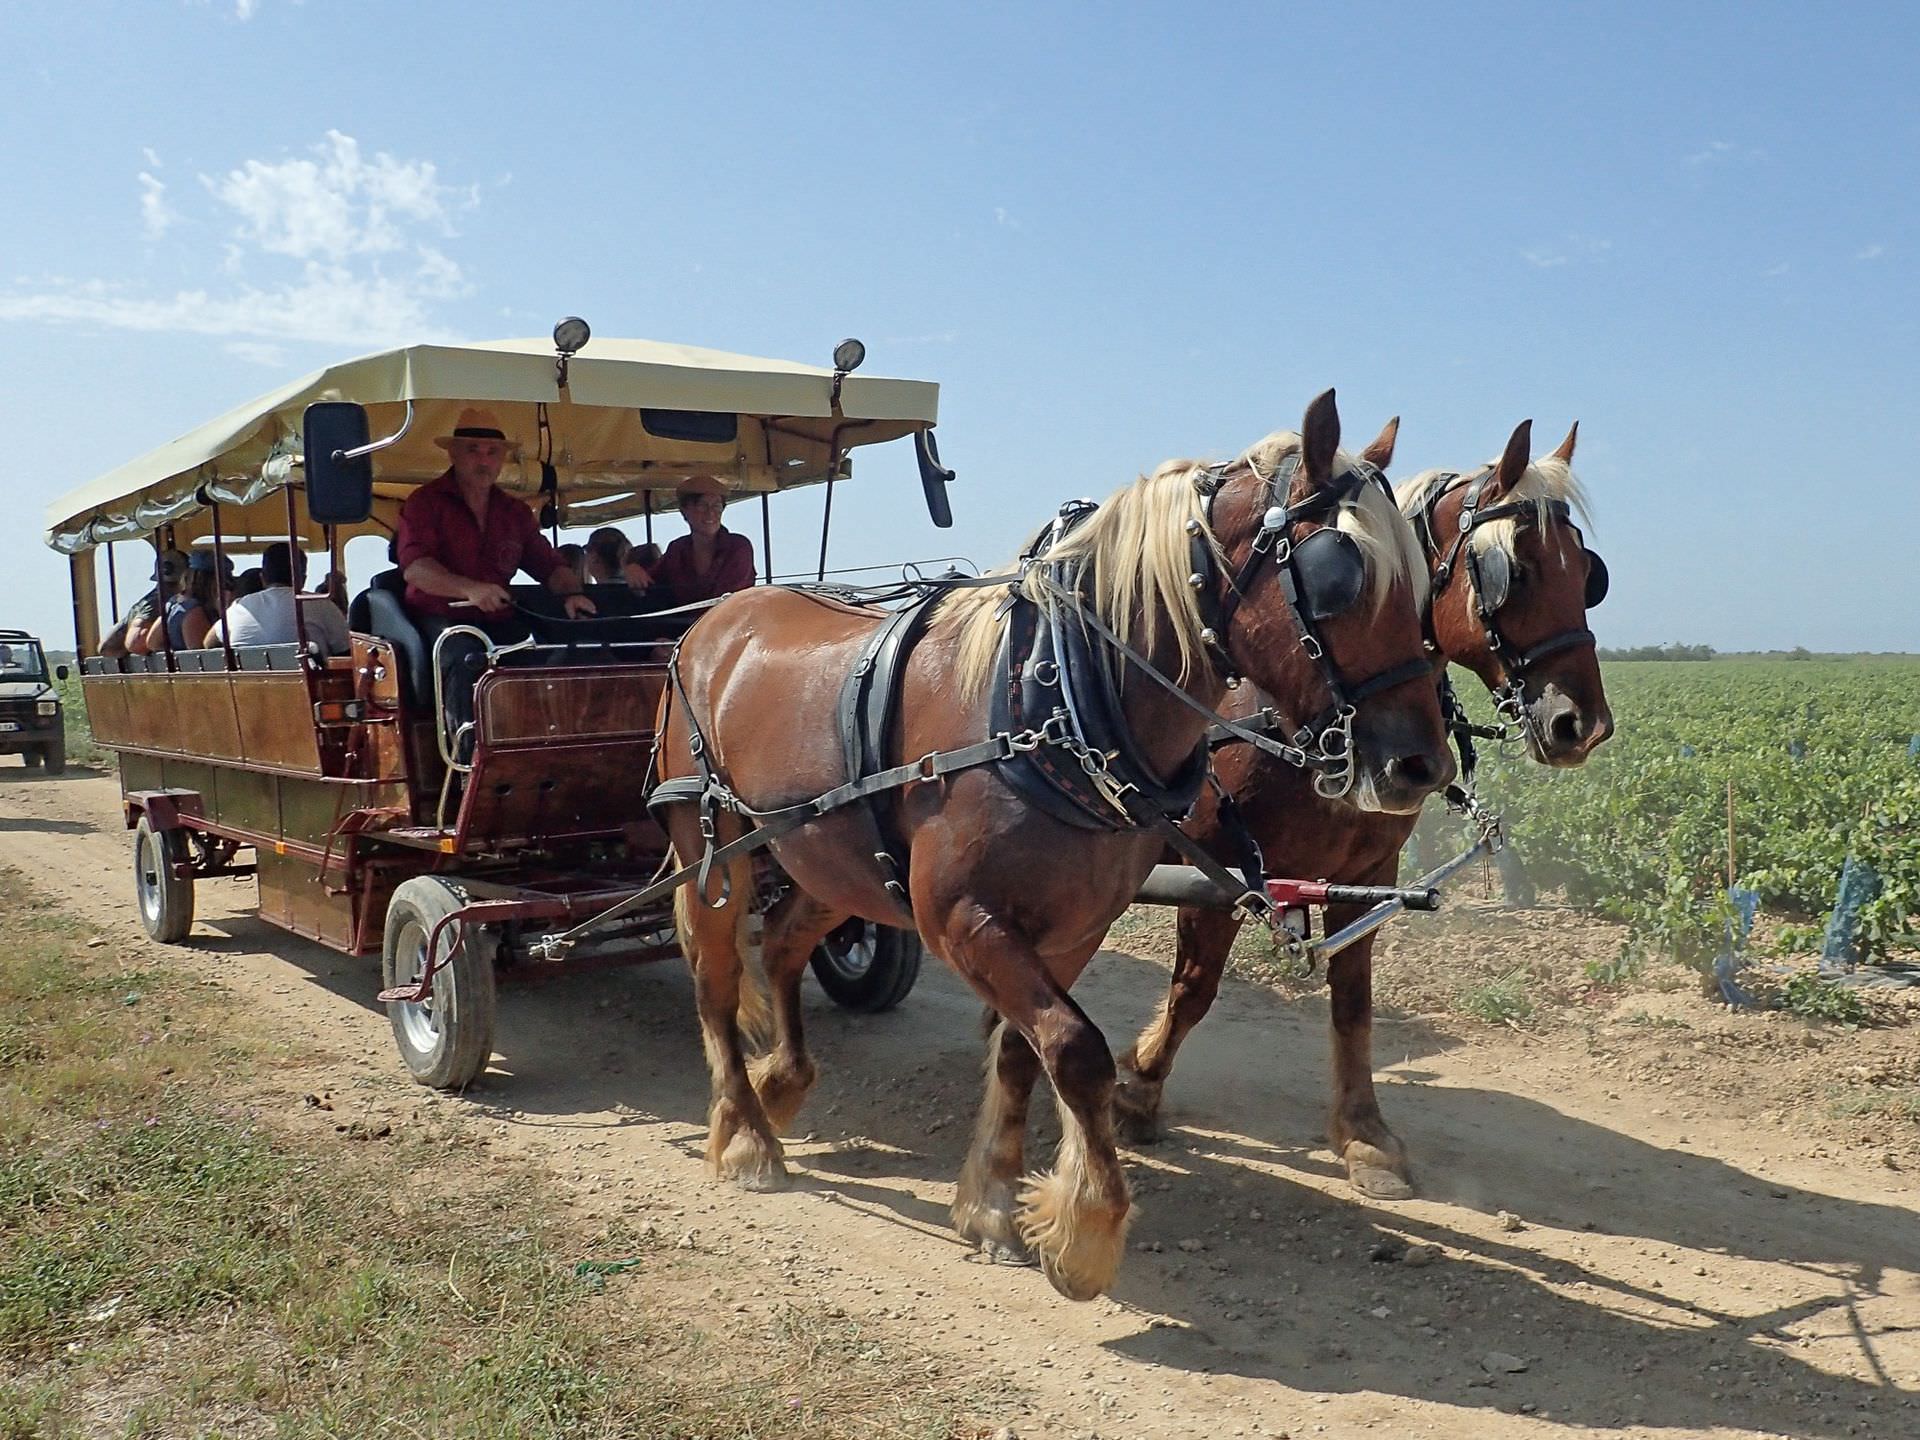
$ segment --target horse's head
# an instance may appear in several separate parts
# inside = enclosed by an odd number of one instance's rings
[[[1473,671],[1494,694],[1504,720],[1521,726],[1534,759],[1553,766],[1579,766],[1614,728],[1586,615],[1607,593],[1605,564],[1587,546],[1573,517],[1585,514],[1584,493],[1570,470],[1578,423],[1551,455],[1530,463],[1530,420],[1517,426],[1499,460],[1475,474],[1419,476],[1402,487],[1401,500],[1421,528],[1432,567],[1431,633],[1442,656]]]
[[[1397,420],[1358,458],[1339,450],[1340,422],[1331,390],[1309,406],[1300,433],[1272,435],[1229,465],[1202,473],[1200,484],[1213,486],[1207,514],[1224,572],[1215,582],[1222,599],[1209,627],[1233,666],[1269,696],[1291,739],[1314,758],[1320,792],[1378,812],[1411,813],[1455,775],[1420,622],[1428,581],[1417,540],[1379,473],[1391,456]]]

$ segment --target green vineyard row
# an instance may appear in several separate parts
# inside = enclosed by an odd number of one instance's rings
[[[1854,855],[1877,871],[1883,886],[1861,915],[1861,941],[1870,955],[1909,945],[1920,904],[1920,760],[1909,752],[1920,725],[1920,659],[1865,657],[1803,660],[1731,659],[1699,663],[1608,662],[1603,671],[1617,733],[1583,769],[1550,770],[1483,744],[1479,790],[1506,818],[1517,854],[1535,885],[1561,889],[1570,903],[1627,922],[1634,943],[1694,960],[1722,945],[1726,934],[1730,788],[1733,871],[1738,884],[1757,890],[1766,911],[1793,921],[1817,922],[1831,909],[1845,858]],[[1485,695],[1471,677],[1460,676],[1457,688],[1479,719],[1491,718]],[[1456,831],[1460,822],[1429,816],[1423,826]]]

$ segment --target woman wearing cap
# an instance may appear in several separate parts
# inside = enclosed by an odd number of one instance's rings
[[[101,642],[100,654],[109,657],[146,654],[148,633],[155,618],[163,614],[166,603],[185,579],[188,557],[177,549],[168,549],[157,555],[153,577],[154,587],[136,600],[126,614]]]
[[[704,601],[753,586],[756,562],[750,540],[725,528],[721,522],[727,493],[722,483],[712,476],[692,477],[678,488],[679,507],[690,533],[671,542],[657,564],[649,569],[631,558],[625,568],[631,587],[674,605]]]
[[[151,622],[146,632],[145,644],[148,654],[169,648],[178,650],[203,648],[207,643],[207,635],[223,609],[224,599],[223,587],[216,575],[214,554],[209,551],[196,551],[190,556],[184,585],[167,599],[163,613]],[[231,562],[225,567],[231,576]]]

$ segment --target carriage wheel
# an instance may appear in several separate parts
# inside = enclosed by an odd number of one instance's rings
[[[152,939],[162,943],[176,943],[184,939],[191,929],[194,911],[194,881],[189,877],[180,877],[171,872],[174,864],[187,859],[186,835],[182,830],[155,830],[144,812],[137,821],[133,840],[134,876],[138,906],[143,926]]]
[[[898,1006],[912,990],[920,971],[923,949],[918,933],[854,919],[832,931],[816,948],[809,961],[824,991],[842,1008],[861,1013],[878,1013]]]
[[[490,1061],[497,1005],[493,936],[486,927],[463,927],[456,923],[442,933],[441,946],[463,940],[451,961],[436,971],[428,998],[421,1002],[394,1001],[387,1008],[401,1057],[415,1080],[438,1089],[463,1089],[479,1076]],[[400,884],[387,909],[383,947],[383,984],[389,988],[417,982],[424,971],[428,943],[439,921],[459,910],[467,898],[455,885],[436,876],[417,876]]]

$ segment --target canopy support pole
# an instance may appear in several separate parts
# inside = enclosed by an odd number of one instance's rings
[[[117,624],[121,613],[117,585],[117,572],[114,560],[113,542],[109,541],[106,545],[110,610]]]
[[[216,587],[222,597],[221,611],[219,624],[225,669],[230,672],[235,669],[233,650],[228,627],[225,623],[227,606],[230,602],[224,583],[227,570],[223,542],[219,503],[215,501],[210,501],[212,536],[215,560]]]
[[[77,661],[98,653],[99,643],[98,599],[93,549],[77,551],[69,557]]]
[[[772,583],[774,573],[771,549],[770,518],[769,496],[765,493],[760,496],[760,504],[763,538],[763,571],[765,583]]]

